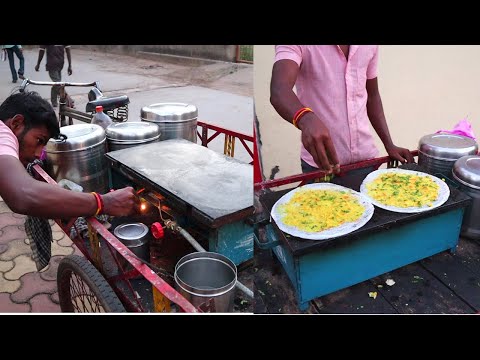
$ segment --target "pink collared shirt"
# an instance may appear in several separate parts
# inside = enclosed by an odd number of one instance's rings
[[[5,125],[3,121],[0,120],[0,155],[8,155],[13,156],[19,160],[19,146],[18,139],[8,126]]]
[[[310,107],[323,122],[329,130],[341,165],[349,164],[378,156],[378,150],[375,145],[370,129],[366,106],[367,101],[366,80],[377,77],[378,46],[374,45],[350,46],[348,61],[338,45],[275,45],[275,61],[286,59],[294,60],[299,66],[299,71],[295,85],[298,98],[304,106]],[[318,167],[310,153],[301,145],[301,158],[312,166]]]

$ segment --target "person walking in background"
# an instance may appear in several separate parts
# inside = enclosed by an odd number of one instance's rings
[[[12,75],[12,83],[17,83],[18,78],[24,79],[24,59],[22,47],[21,45],[3,45],[2,48],[6,50],[9,63]],[[19,64],[18,75],[17,77],[17,71],[15,65],[14,53],[19,60]]]
[[[57,82],[62,81],[61,73],[63,69],[65,60],[65,52],[67,55],[68,65],[67,72],[69,76],[72,74],[71,55],[70,49],[70,45],[40,45],[40,46],[37,64],[34,69],[38,71],[45,52],[46,52],[46,68],[52,81]],[[51,90],[51,103],[53,107],[58,107],[58,99],[60,88],[57,86],[53,86]]]

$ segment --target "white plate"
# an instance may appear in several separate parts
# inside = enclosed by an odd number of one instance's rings
[[[423,172],[393,168],[391,169],[382,169],[374,171],[367,176],[362,183],[360,188],[360,192],[370,199],[371,202],[376,206],[390,211],[404,213],[415,213],[428,211],[438,207],[447,201],[450,195],[450,191],[448,185],[440,179],[432,175]],[[367,192],[366,184],[367,184],[373,181],[379,176],[386,173],[397,173],[427,177],[431,179],[439,185],[439,196],[433,203],[431,207],[426,205],[422,207],[414,207],[402,208],[383,204],[370,197]]]
[[[348,188],[339,185],[328,183],[316,183],[299,187],[282,196],[274,205],[271,212],[271,215],[278,227],[284,232],[291,235],[305,239],[316,240],[323,240],[342,236],[352,232],[364,226],[371,218],[375,209],[367,197],[360,193]],[[354,196],[365,209],[364,213],[357,221],[345,223],[339,226],[315,233],[302,231],[294,227],[285,225],[282,221],[282,217],[278,210],[279,205],[287,203],[295,193],[304,189],[317,190],[328,190],[345,191]]]

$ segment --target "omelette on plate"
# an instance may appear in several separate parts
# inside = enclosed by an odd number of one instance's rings
[[[366,185],[367,194],[373,199],[383,204],[400,208],[419,207],[417,208],[428,207],[432,207],[433,202],[436,201],[439,196],[440,187],[433,179],[427,176],[412,175],[403,173],[397,173],[391,172],[382,174]]]
[[[296,192],[289,201],[279,206],[279,211],[281,219],[284,224],[305,232],[312,233],[318,232],[333,228],[349,222],[354,222],[361,218],[365,211],[365,207],[353,195],[346,191],[336,190],[303,189]]]

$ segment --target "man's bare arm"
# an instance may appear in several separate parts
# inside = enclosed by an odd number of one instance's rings
[[[270,100],[272,105],[281,117],[291,123],[296,112],[306,106],[299,101],[293,90],[298,74],[299,69],[298,64],[291,60],[280,60],[275,63],[272,70],[271,89],[271,95]],[[302,132],[302,142],[305,147],[319,167],[330,172],[335,168],[338,172],[339,168],[339,161],[332,141],[328,130],[321,120],[312,112],[308,112],[297,122],[297,126]]]
[[[97,209],[97,204],[94,195],[87,193],[80,193],[64,189],[57,185],[49,184],[33,179],[26,171],[22,164],[15,157],[7,155],[0,155],[0,195],[13,212],[47,218],[65,218],[94,215]],[[123,216],[135,213],[135,204],[139,201],[131,188],[127,188],[103,195],[104,207],[104,212],[110,215]]]

